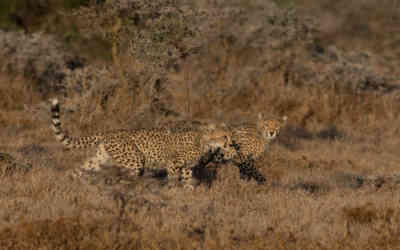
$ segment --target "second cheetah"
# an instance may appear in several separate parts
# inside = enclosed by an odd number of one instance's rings
[[[257,123],[253,125],[248,124],[239,126],[234,126],[229,129],[231,134],[229,138],[232,140],[231,146],[227,148],[223,148],[222,152],[225,160],[231,161],[238,166],[241,176],[241,178],[254,178],[259,183],[265,182],[265,178],[254,166],[254,160],[260,157],[265,151],[268,144],[278,136],[282,127],[286,124],[287,118],[286,116],[280,119],[264,119],[262,115],[259,114]]]
[[[97,133],[93,135],[74,138],[67,135],[61,128],[60,115],[60,106],[57,99],[51,100],[52,128],[58,141],[68,148],[75,148],[80,149],[92,147],[97,147],[96,155],[85,162],[82,168],[85,171],[96,171],[100,169],[100,165],[105,163],[111,160],[120,166],[128,169],[131,174],[139,176],[144,168],[155,164],[166,167],[169,178],[176,178],[180,176],[186,188],[193,189],[193,184],[192,167],[197,164],[201,157],[211,151],[217,151],[221,148],[228,147],[229,141],[226,130],[215,125],[205,125],[197,129],[178,131],[172,131],[167,128],[141,129],[129,130],[119,130],[102,133]]]

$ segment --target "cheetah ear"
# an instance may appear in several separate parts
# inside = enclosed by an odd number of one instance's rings
[[[259,112],[258,115],[258,120],[261,121],[263,120],[263,116],[261,112]]]
[[[285,124],[287,122],[288,118],[286,115],[282,117],[282,120]]]

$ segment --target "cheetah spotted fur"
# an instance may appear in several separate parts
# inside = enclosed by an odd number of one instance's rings
[[[242,178],[248,179],[253,178],[259,183],[265,182],[265,178],[254,166],[254,160],[258,159],[265,151],[269,143],[275,139],[280,133],[281,128],[286,124],[287,118],[286,116],[280,119],[264,119],[262,115],[259,114],[257,123],[254,125],[249,124],[230,127],[230,134],[229,138],[232,140],[230,147],[224,148],[222,151],[224,160],[233,162],[239,169]]]
[[[211,152],[219,151],[220,148],[228,148],[228,134],[225,128],[219,127],[213,124],[205,125],[199,128],[173,131],[167,128],[140,129],[128,130],[118,130],[112,131],[74,138],[67,135],[61,127],[60,116],[60,105],[57,99],[51,100],[52,128],[58,141],[68,148],[82,149],[89,148],[97,148],[96,154],[85,162],[81,170],[86,171],[99,171],[101,165],[111,161],[122,167],[129,169],[129,173],[135,176],[139,176],[144,169],[153,165],[164,166],[167,170],[169,180],[181,177],[184,187],[189,189],[193,189],[194,180],[192,170],[193,166],[197,164],[201,157]]]

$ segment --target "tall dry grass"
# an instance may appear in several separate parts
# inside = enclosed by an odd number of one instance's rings
[[[122,27],[122,38],[140,34],[136,28],[147,27],[142,43],[130,44],[130,39],[114,45],[113,61],[87,61],[75,58],[70,52],[58,51],[62,46],[55,42],[58,38],[47,35],[6,34],[0,42],[9,56],[9,63],[3,60],[0,82],[0,151],[13,155],[17,161],[28,161],[34,166],[30,172],[1,177],[0,202],[0,249],[304,249],[396,249],[400,247],[399,179],[398,166],[399,131],[398,79],[393,75],[387,76],[383,67],[394,74],[387,62],[377,67],[378,56],[347,52],[319,43],[312,25],[290,10],[275,8],[258,8],[266,3],[232,2],[198,1],[175,16],[166,15],[167,10],[178,10],[179,2],[155,4],[149,7],[135,6],[142,10],[138,26]],[[214,179],[212,166],[202,183],[191,193],[179,187],[168,188],[163,178],[144,177],[133,180],[125,180],[121,173],[112,167],[91,178],[71,179],[67,171],[80,166],[90,152],[65,151],[55,140],[49,127],[50,118],[47,97],[57,95],[62,99],[62,122],[73,136],[101,130],[158,126],[167,122],[187,119],[216,120],[231,123],[253,121],[259,111],[272,116],[288,115],[289,120],[280,137],[255,164],[268,181],[264,186],[242,180],[236,167],[230,164],[215,166],[217,173]],[[183,31],[185,22],[174,22],[173,17],[181,18],[185,11],[190,11],[191,25],[204,21],[196,32],[183,33],[156,41],[154,51],[144,41],[154,38],[149,31],[160,28],[159,19],[172,26],[166,30]],[[108,20],[113,27],[117,11],[125,26],[129,23],[129,1],[120,1],[97,19],[90,19],[94,7],[82,8],[77,11],[88,16],[86,22],[76,19],[77,25],[86,28],[93,22]],[[153,57],[163,48],[173,55],[163,54],[160,69]],[[196,19],[196,8],[203,9],[206,19]],[[37,87],[39,78],[50,87],[44,91]],[[159,11],[160,19],[146,14]],[[172,49],[175,45],[182,45],[179,52]],[[101,26],[94,26],[93,31],[100,32]],[[144,48],[150,49],[143,54],[137,54]],[[20,44],[30,45],[18,51]],[[42,52],[35,62],[28,63]],[[153,34],[166,34],[159,30]],[[23,72],[31,73],[21,78]],[[0,168],[7,167],[0,161]],[[59,79],[58,85],[50,85]]]

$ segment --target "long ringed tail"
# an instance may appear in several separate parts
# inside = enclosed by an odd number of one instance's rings
[[[93,146],[98,144],[101,136],[99,135],[87,136],[76,138],[72,138],[68,136],[66,132],[64,132],[61,126],[60,115],[60,106],[59,102],[57,98],[55,98],[51,100],[51,110],[52,126],[51,126],[57,140],[62,143],[65,147],[70,148],[85,148]]]

